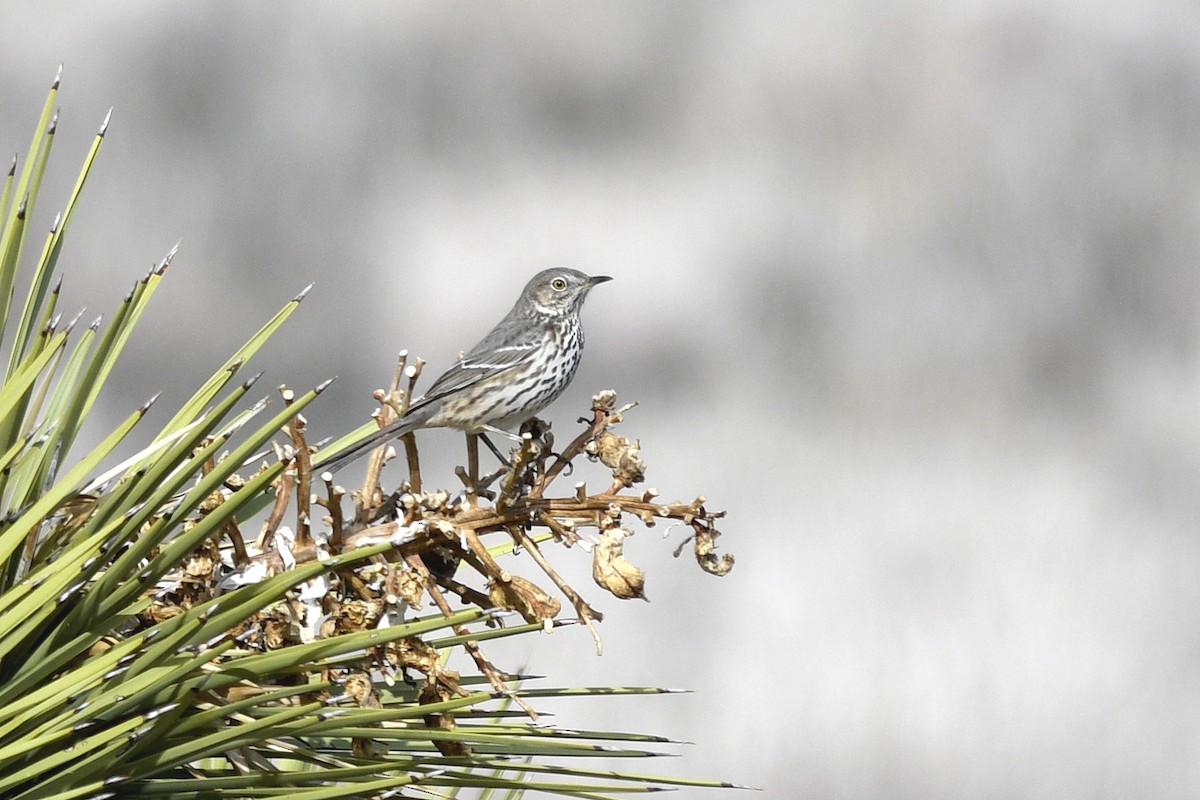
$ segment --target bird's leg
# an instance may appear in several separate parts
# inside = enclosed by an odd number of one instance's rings
[[[520,445],[523,436],[502,429],[495,426],[485,424],[481,426],[479,430],[482,432],[493,433],[507,438]]]
[[[476,436],[482,440],[489,449],[505,467],[506,469],[511,467],[511,463],[508,458],[503,455],[495,445],[487,436],[485,433],[481,433]],[[507,432],[497,429],[490,429],[494,432],[498,432],[508,436],[514,436]],[[521,441],[518,436],[517,441]]]
[[[474,506],[477,500],[476,491],[479,480],[479,450],[478,446],[479,434],[467,433],[467,451],[469,484],[467,488],[469,502]]]

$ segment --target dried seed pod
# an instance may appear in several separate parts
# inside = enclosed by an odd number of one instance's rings
[[[296,638],[293,634],[292,627],[286,620],[275,618],[265,620],[263,628],[263,643],[267,649],[275,649],[296,642]]]
[[[440,656],[437,650],[418,638],[413,637],[399,640],[386,646],[386,653],[391,664],[401,668],[412,669],[428,676],[438,676],[451,681],[456,681],[458,676],[456,672],[440,669]]]
[[[360,707],[376,709],[382,707],[378,694],[368,674],[362,671],[354,671],[341,683],[347,695]]]
[[[553,619],[561,611],[561,604],[535,584],[521,577],[509,575],[506,580],[494,580],[489,583],[488,596],[492,603],[498,607],[514,610],[521,614],[526,621],[532,623]]]
[[[189,576],[195,578],[211,577],[214,573],[215,561],[211,553],[202,550],[194,553],[185,560],[184,567],[184,573]]]
[[[732,554],[716,555],[715,540],[721,533],[710,526],[697,525],[693,525],[694,531],[694,553],[698,564],[705,571],[716,576],[724,576],[730,572],[734,564],[735,559]]]
[[[644,480],[646,464],[640,457],[640,444],[610,431],[604,431],[584,448],[590,456],[597,458],[604,464],[613,470],[614,480],[622,485],[627,486]]]
[[[347,695],[361,708],[375,709],[383,708],[378,693],[368,674],[360,671],[356,671],[348,676],[343,682],[343,687]],[[352,742],[352,752],[359,757],[379,757],[387,754],[387,745],[372,738],[360,737],[353,737]],[[368,727],[383,727],[376,723],[372,723]]]
[[[644,594],[644,572],[623,557],[623,539],[633,534],[624,528],[614,528],[601,533],[599,540],[593,548],[593,578],[596,583],[620,599],[646,598]]]
[[[607,389],[593,396],[592,401],[592,410],[608,412],[615,406],[616,394],[615,390]]]
[[[425,682],[418,694],[418,702],[422,705],[436,704],[451,699],[454,694],[440,681],[431,679]],[[433,744],[443,756],[452,757],[462,757],[471,755],[472,751],[469,745],[457,740],[447,739],[434,739]],[[456,729],[454,715],[446,713],[424,714],[425,725],[430,728],[438,730],[452,731]]]
[[[401,601],[405,602],[416,608],[421,607],[421,601],[425,586],[424,578],[417,570],[413,569],[403,562],[391,564],[386,581],[387,591],[387,602],[394,605]]]
[[[344,632],[352,632],[364,630],[374,625],[381,613],[376,601],[368,601],[360,599],[352,599],[342,604],[338,620],[338,630]]]

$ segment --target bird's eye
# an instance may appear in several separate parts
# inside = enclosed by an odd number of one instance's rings
[[[557,291],[563,291],[567,287],[567,283],[565,279],[561,277],[556,277],[551,282],[551,287]]]

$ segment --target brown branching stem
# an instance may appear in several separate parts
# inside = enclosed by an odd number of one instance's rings
[[[603,621],[603,614],[592,608],[554,569],[541,552],[536,542],[518,525],[513,525],[508,529],[515,542],[527,551],[534,560],[564,595],[571,601],[580,622],[585,625],[593,637],[598,656],[603,654],[602,640],[592,620]]]
[[[379,485],[379,477],[387,458],[387,446],[377,448],[370,455],[361,493],[363,501],[359,509],[358,521],[363,524],[368,520],[377,500],[383,495]],[[376,392],[374,396],[380,406],[375,415],[376,422],[381,429],[404,412],[399,403],[399,386],[406,369],[407,351],[401,351],[398,356],[397,365],[386,392]]]
[[[408,433],[401,438],[406,454],[406,458],[409,468],[409,481],[410,491],[417,493],[422,492],[422,480],[420,466],[420,460],[414,433]]]
[[[332,480],[331,476],[327,478],[328,473],[324,473],[321,478],[325,486],[326,499],[317,498],[317,502],[329,511],[330,534],[329,539],[331,548],[336,552],[342,549],[344,538],[344,525],[340,510],[340,505],[344,492]]]
[[[538,522],[546,526],[555,536],[559,541],[565,544],[569,547],[578,543],[581,539],[574,531],[569,529],[558,520],[551,516],[546,511],[542,510],[537,513]]]
[[[446,520],[465,535],[471,533],[486,553],[479,535],[507,529],[514,525],[528,525],[533,518],[554,520],[562,528],[561,521],[566,518],[599,527],[599,515],[606,514],[614,504],[621,510],[636,514],[639,518],[652,520],[667,519],[691,525],[694,519],[715,520],[724,516],[724,512],[708,512],[694,501],[690,504],[679,503],[663,504],[650,503],[635,495],[589,496],[582,499],[563,499],[537,500],[529,498],[500,512],[492,508],[480,507],[454,516],[452,520],[439,514],[426,520]],[[348,550],[389,540],[396,535],[403,523],[387,522],[362,529],[346,536],[344,547]],[[400,553],[417,552],[430,547],[442,536],[431,532],[427,538],[420,538],[396,547]],[[297,546],[292,554],[298,562],[303,563],[316,558],[316,548],[312,546],[302,547]],[[276,553],[269,552],[252,557],[251,561],[265,560],[273,569],[283,569],[283,559]],[[489,563],[499,566],[489,555]],[[563,528],[562,532],[579,537]]]
[[[470,630],[464,626],[454,626],[455,633],[465,638],[464,649],[469,654],[481,673],[485,675],[495,691],[511,698],[535,721],[538,717],[537,712],[521,698],[508,689],[504,676],[491,662],[482,651],[477,642],[469,638]],[[450,616],[453,612],[448,603],[419,556],[408,556],[405,560],[424,577],[426,584],[426,591],[440,611],[446,616]]]
[[[304,435],[305,419],[301,416],[296,416],[287,425],[284,430],[292,440],[293,462],[297,482],[296,493],[297,516],[295,541],[298,546],[304,546],[312,543],[311,528],[311,491],[312,469],[311,455]],[[279,390],[286,405],[291,405],[294,400],[294,392],[285,386],[280,386]]]
[[[285,470],[275,482],[274,486],[276,494],[273,506],[262,526],[256,545],[260,553],[268,551],[268,543],[282,521],[290,502],[295,480],[295,474],[290,470]]]
[[[579,434],[557,458],[552,465],[547,469],[533,487],[529,494],[530,499],[540,498],[551,482],[565,469],[570,465],[574,458],[582,453],[586,444],[590,441],[610,424],[609,416],[606,409],[593,406],[593,418],[588,429]]]
[[[249,561],[249,555],[239,528],[235,521],[231,520],[222,526],[222,533],[228,540],[231,544],[234,555],[234,564],[237,566],[245,566]]]
[[[220,536],[228,540],[233,551],[233,561],[236,566],[244,566],[249,562],[249,557],[242,534],[235,520],[231,519],[222,525]],[[208,458],[201,467],[202,474],[207,475],[216,467],[214,458]],[[231,485],[228,481],[225,488],[231,491],[235,491],[237,487],[236,481]]]
[[[583,542],[579,528],[597,529],[601,541],[591,549],[593,579],[600,588],[621,599],[643,598],[644,572],[625,558],[619,543],[633,533],[621,521],[633,516],[649,527],[664,519],[690,527],[692,533],[679,549],[692,542],[698,565],[712,574],[724,575],[733,567],[733,557],[716,553],[717,523],[724,512],[709,512],[701,495],[690,502],[659,502],[656,489],[633,492],[627,488],[643,480],[644,466],[638,444],[610,431],[632,405],[616,408],[614,394],[606,391],[593,398],[592,417],[560,454],[553,454],[554,442],[544,424],[528,425],[504,468],[480,482],[477,438],[469,437],[467,469],[458,469],[466,490],[454,495],[447,491],[424,492],[416,440],[412,433],[403,437],[410,477],[396,492],[385,495],[378,480],[389,448],[381,446],[372,454],[362,492],[354,492],[355,513],[342,517],[343,491],[323,473],[324,496],[312,499],[312,458],[307,445],[304,418],[298,415],[284,428],[291,446],[277,445],[278,458],[292,461],[275,483],[276,497],[259,538],[257,553],[247,554],[236,528],[224,530],[239,567],[281,572],[292,563],[307,563],[322,555],[311,533],[310,503],[314,502],[328,511],[327,549],[334,554],[389,541],[393,549],[374,558],[370,573],[355,565],[336,571],[340,579],[324,600],[333,634],[343,625],[375,624],[373,615],[394,602],[398,581],[390,571],[399,559],[417,573],[402,580],[409,603],[425,592],[443,615],[453,614],[450,599],[483,609],[500,607],[518,612],[528,621],[550,627],[562,604],[532,581],[507,571],[485,543],[484,537],[502,533],[529,556],[561,596],[569,599],[578,621],[590,631],[598,654],[603,646],[596,623],[604,618],[563,576],[537,542],[553,538],[570,549]],[[385,425],[405,413],[423,363],[401,354],[388,391],[377,391],[377,424]],[[564,496],[546,497],[550,486],[583,456],[612,469],[604,491],[590,494],[582,481]],[[457,626],[465,650],[499,695],[510,697],[535,719],[535,712],[506,686],[506,677],[489,660],[467,626]],[[296,543],[283,558],[269,543],[281,523],[294,495],[298,521]],[[265,618],[263,640],[286,641],[291,626],[275,618]],[[428,675],[448,689],[460,690],[451,671],[440,677],[436,669]],[[285,615],[290,619],[303,610],[293,597]],[[381,591],[378,570],[388,571],[388,583]],[[487,489],[498,478],[494,497]]]

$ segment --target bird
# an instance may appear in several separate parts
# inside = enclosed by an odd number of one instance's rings
[[[421,428],[448,427],[471,433],[497,432],[514,438],[510,431],[532,418],[561,395],[573,378],[584,351],[584,335],[580,315],[583,304],[592,287],[612,279],[608,276],[591,276],[570,268],[552,268],[541,271],[529,280],[512,309],[485,337],[435,380],[423,395],[413,400],[403,415],[379,429],[369,437],[317,461],[324,470],[336,470],[386,442]]]

